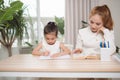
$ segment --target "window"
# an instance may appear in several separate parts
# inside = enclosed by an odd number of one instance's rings
[[[24,16],[26,19],[28,28],[27,29],[27,30],[29,34],[27,37],[24,33],[22,43],[19,45],[23,46],[27,46],[27,44],[25,44],[25,42],[33,43],[35,38],[36,36],[35,35],[37,28],[36,30],[37,26],[37,23],[36,25],[37,21],[37,12],[36,14],[37,10],[36,12],[37,4],[36,6],[37,0],[20,0],[24,3],[24,7],[26,7],[24,13],[25,15]],[[13,43],[13,47],[17,47],[17,43],[18,41],[17,40]],[[18,44],[19,44],[19,43],[18,42]],[[32,41],[33,41],[33,42],[32,42]]]
[[[21,46],[29,46],[24,42],[28,42],[32,44],[35,44],[36,41],[40,41],[43,37],[43,29],[46,24],[50,21],[55,21],[55,16],[59,18],[61,18],[61,16],[64,20],[65,4],[65,0],[21,0],[24,4],[25,8],[26,6],[25,13],[25,17],[27,20],[28,26],[27,31],[28,29],[29,36],[25,36],[24,34]],[[17,42],[20,42],[16,40],[13,45],[13,47],[16,47],[17,46]]]
[[[41,22],[45,25],[50,21],[55,21],[56,23],[60,23],[57,21],[56,20],[55,18],[59,19],[60,20],[62,21],[60,22],[63,22],[63,23],[61,23],[63,26],[64,26],[64,23],[63,21],[64,21],[65,13],[65,0],[40,0],[40,12]],[[64,34],[61,35],[61,33],[59,33],[58,36],[59,39],[63,41],[63,36]],[[58,27],[60,27],[65,28],[63,27],[58,25]],[[59,30],[60,32],[62,31],[60,30]],[[64,30],[63,28],[62,30]]]
[[[40,0],[40,9],[41,15],[40,13],[41,17],[56,17],[54,16],[60,17],[64,17],[65,9],[65,0]]]

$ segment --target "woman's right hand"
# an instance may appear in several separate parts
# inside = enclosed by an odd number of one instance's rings
[[[82,53],[83,50],[78,48],[79,49],[75,49],[71,52],[74,53]]]
[[[103,27],[101,27],[97,30],[97,34],[100,33],[104,34],[103,31],[105,28],[106,27],[101,26]]]

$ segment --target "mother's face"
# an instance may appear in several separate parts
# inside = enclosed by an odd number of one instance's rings
[[[96,33],[103,25],[103,22],[101,16],[97,14],[96,14],[90,17],[90,21],[89,25],[90,23],[90,28],[92,32]]]

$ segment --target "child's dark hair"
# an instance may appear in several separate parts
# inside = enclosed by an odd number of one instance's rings
[[[57,38],[58,32],[58,28],[56,24],[54,23],[56,22],[47,22],[49,23],[45,26],[44,31],[44,35],[48,34],[52,32],[55,32]]]

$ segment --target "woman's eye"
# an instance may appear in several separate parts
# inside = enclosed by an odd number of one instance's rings
[[[96,23],[97,26],[101,25],[99,24],[101,23]]]

